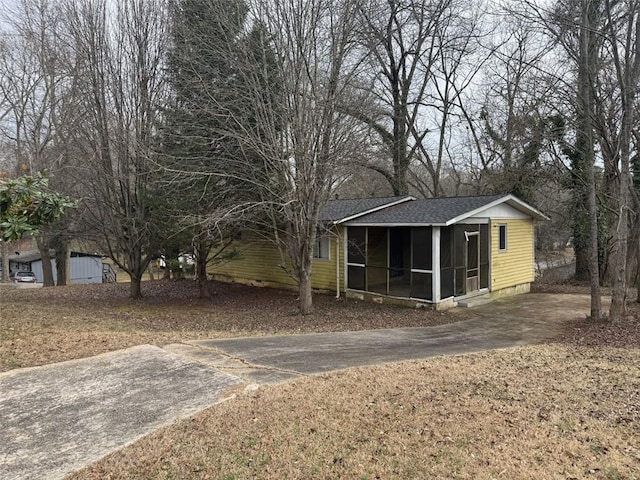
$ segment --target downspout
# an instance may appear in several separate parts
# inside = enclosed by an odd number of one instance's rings
[[[340,298],[340,260],[339,262],[340,256],[340,235],[338,230],[336,237],[336,294],[335,298]]]

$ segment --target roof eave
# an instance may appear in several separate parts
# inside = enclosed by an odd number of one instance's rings
[[[350,223],[343,224],[348,227],[350,226],[369,227],[429,227],[446,226],[446,224],[441,222],[429,223],[422,222],[420,223],[409,223],[405,222],[401,223],[388,223],[382,222],[360,223]]]

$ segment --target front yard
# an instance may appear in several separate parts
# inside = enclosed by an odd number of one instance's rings
[[[297,315],[296,292],[214,283],[215,298],[208,300],[197,299],[197,285],[192,280],[143,282],[143,299],[135,301],[128,300],[129,285],[125,283],[90,285],[73,285],[65,287],[26,289],[0,284],[0,372],[89,356],[141,344],[163,345],[193,339],[330,331],[342,331],[407,326],[427,326],[450,322],[469,317],[469,312],[445,313],[423,310],[416,310],[334,298],[330,295],[319,295],[315,297],[316,312],[303,318]]]
[[[392,479],[424,478],[509,479],[640,479],[640,307],[633,303],[627,321],[618,325],[577,323],[570,325],[565,335],[552,344],[348,370],[240,393],[233,399],[163,429],[73,475],[72,479],[247,479],[315,478]],[[193,282],[146,282],[146,299],[135,303],[126,299],[126,284],[29,290],[0,287],[0,371],[80,357],[141,343],[161,344],[194,338],[427,325],[453,321],[473,314],[469,311],[436,313],[317,297],[317,313],[304,319],[295,314],[295,293],[217,284],[218,295],[211,301],[196,300]]]

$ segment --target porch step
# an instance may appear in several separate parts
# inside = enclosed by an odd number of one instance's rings
[[[476,296],[478,297],[473,297],[458,301],[456,306],[463,308],[471,308],[476,307],[490,303],[494,300],[487,296]]]

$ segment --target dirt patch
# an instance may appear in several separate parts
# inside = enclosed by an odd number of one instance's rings
[[[196,339],[275,334],[357,330],[406,326],[407,327],[437,325],[469,318],[468,311],[440,312],[423,309],[418,310],[335,298],[330,295],[315,295],[315,313],[304,317],[297,314],[296,294],[290,291],[217,283],[211,285],[215,295],[211,300],[199,300],[196,282],[184,280],[144,282],[143,287],[144,299],[133,301],[128,298],[129,284],[74,285],[63,287],[31,289],[18,289],[11,286],[0,286],[0,371],[73,359],[142,344],[162,345]]]
[[[600,348],[554,345],[529,347],[345,371],[251,392],[159,431],[70,478],[77,480],[113,478],[163,479],[176,478],[221,479],[340,478],[370,479],[403,478],[491,478],[638,479],[640,470],[640,366],[638,349]]]

